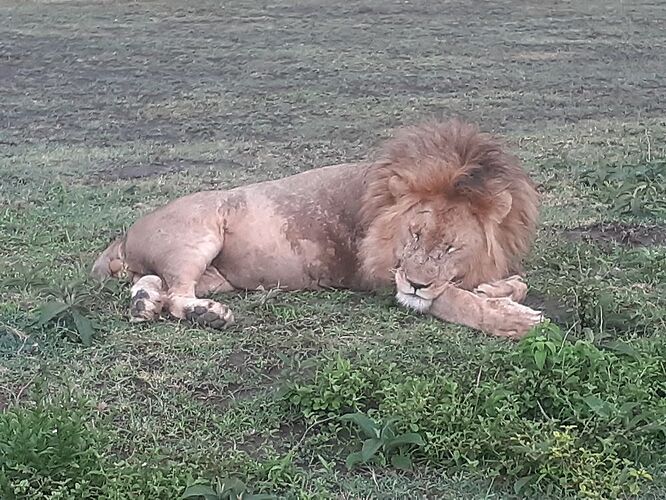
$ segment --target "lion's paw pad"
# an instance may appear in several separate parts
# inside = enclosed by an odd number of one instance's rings
[[[186,308],[185,313],[186,319],[200,325],[210,327],[216,329],[221,329],[233,323],[234,319],[233,314],[227,305],[211,302],[209,304],[203,305],[198,305]]]

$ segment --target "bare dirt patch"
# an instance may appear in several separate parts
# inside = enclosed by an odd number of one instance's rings
[[[139,179],[177,173],[211,168],[214,163],[207,161],[174,160],[173,162],[167,163],[156,163],[133,165],[129,165],[100,169],[90,176],[90,180],[93,182],[101,180],[120,180]]]
[[[433,114],[460,115],[496,130],[539,130],[545,125],[606,118],[663,117],[662,95],[666,40],[658,20],[664,17],[663,2],[648,0],[639,8],[594,0],[574,9],[568,2],[542,5],[507,0],[490,9],[484,2],[449,2],[444,9],[436,2],[367,2],[339,5],[328,2],[260,3],[247,1],[188,3],[162,0],[148,3],[114,2],[66,2],[55,5],[5,2],[0,8],[4,22],[0,27],[0,85],[3,89],[3,117],[0,126],[0,142],[18,148],[28,145],[115,147],[119,152],[139,141],[154,144],[187,144],[198,140],[257,141],[267,150],[292,143],[309,152],[307,159],[295,148],[286,152],[282,165],[324,164],[353,159],[353,151],[364,153],[392,128]],[[90,163],[98,178],[110,180],[141,178],[200,168],[195,162],[178,164],[178,158],[165,158],[162,165],[136,165],[133,155],[120,155],[109,169]],[[238,170],[250,168],[248,160]]]
[[[592,225],[580,227],[564,231],[565,237],[571,241],[580,241],[604,244],[615,243],[633,247],[666,245],[666,226],[662,225],[657,225],[649,226],[619,223],[611,223],[607,224],[597,223]]]
[[[573,318],[573,310],[564,301],[564,297],[558,298],[549,295],[530,292],[526,298],[525,304],[530,307],[543,312],[545,317],[558,324],[569,324]]]

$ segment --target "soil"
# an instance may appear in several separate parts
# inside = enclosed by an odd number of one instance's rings
[[[662,96],[666,95],[666,39],[661,21],[666,17],[666,4],[659,0],[645,0],[638,7],[629,2],[525,2],[513,0],[494,2],[462,2],[394,1],[265,3],[252,0],[184,2],[162,1],[149,2],[4,2],[0,7],[0,86],[3,92],[0,143],[10,149],[45,143],[53,147],[124,148],[133,152],[135,144],[186,145],[202,142],[258,143],[267,151],[278,151],[285,162],[322,164],[350,160],[367,152],[390,128],[435,114],[461,115],[493,130],[538,131],[545,126],[589,119],[663,118]],[[195,164],[137,165],[131,155],[90,166],[94,177],[135,178],[200,167]]]
[[[528,306],[539,311],[543,312],[545,317],[554,322],[562,325],[571,323],[574,317],[573,310],[563,302],[551,296],[539,294],[533,292],[529,292],[524,303]]]
[[[602,244],[616,243],[633,247],[646,246],[666,245],[666,226],[662,225],[647,226],[634,224],[612,223],[605,224],[598,223],[588,226],[580,227],[564,231],[566,238],[575,241],[579,241],[594,242]]]

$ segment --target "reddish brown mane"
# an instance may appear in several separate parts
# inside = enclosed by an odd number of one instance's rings
[[[378,158],[368,171],[368,186],[363,200],[362,217],[364,227],[369,229],[379,218],[385,222],[401,217],[400,206],[389,188],[390,181],[398,179],[415,202],[428,197],[441,196],[452,202],[468,202],[470,209],[485,230],[490,260],[479,264],[485,269],[475,269],[467,284],[514,270],[528,251],[535,232],[538,209],[538,196],[533,184],[522,168],[518,159],[504,150],[501,143],[489,134],[481,132],[473,125],[454,120],[447,122],[430,122],[402,129],[384,145]],[[508,190],[512,200],[510,211],[499,223],[493,222],[492,212],[498,209],[498,194]],[[391,235],[385,233],[396,228],[387,224],[383,231],[367,231],[372,238],[380,237],[386,242]],[[376,266],[386,266],[386,259],[371,258],[370,272],[377,272]],[[366,248],[364,252],[369,258],[370,250]]]

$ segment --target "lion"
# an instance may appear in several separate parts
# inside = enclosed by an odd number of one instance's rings
[[[373,160],[317,168],[288,177],[224,190],[198,192],[177,199],[138,219],[122,237],[111,244],[94,263],[91,274],[98,278],[128,276],[132,281],[129,321],[151,321],[166,313],[175,318],[218,329],[233,323],[234,316],[227,305],[205,297],[235,291],[279,288],[285,290],[315,290],[329,288],[370,291],[395,287],[397,301],[408,308],[497,336],[519,338],[543,319],[542,313],[520,303],[525,298],[527,286],[518,274],[521,262],[529,250],[536,230],[539,195],[516,157],[505,151],[499,139],[464,121],[430,121],[400,129],[387,141]]]

